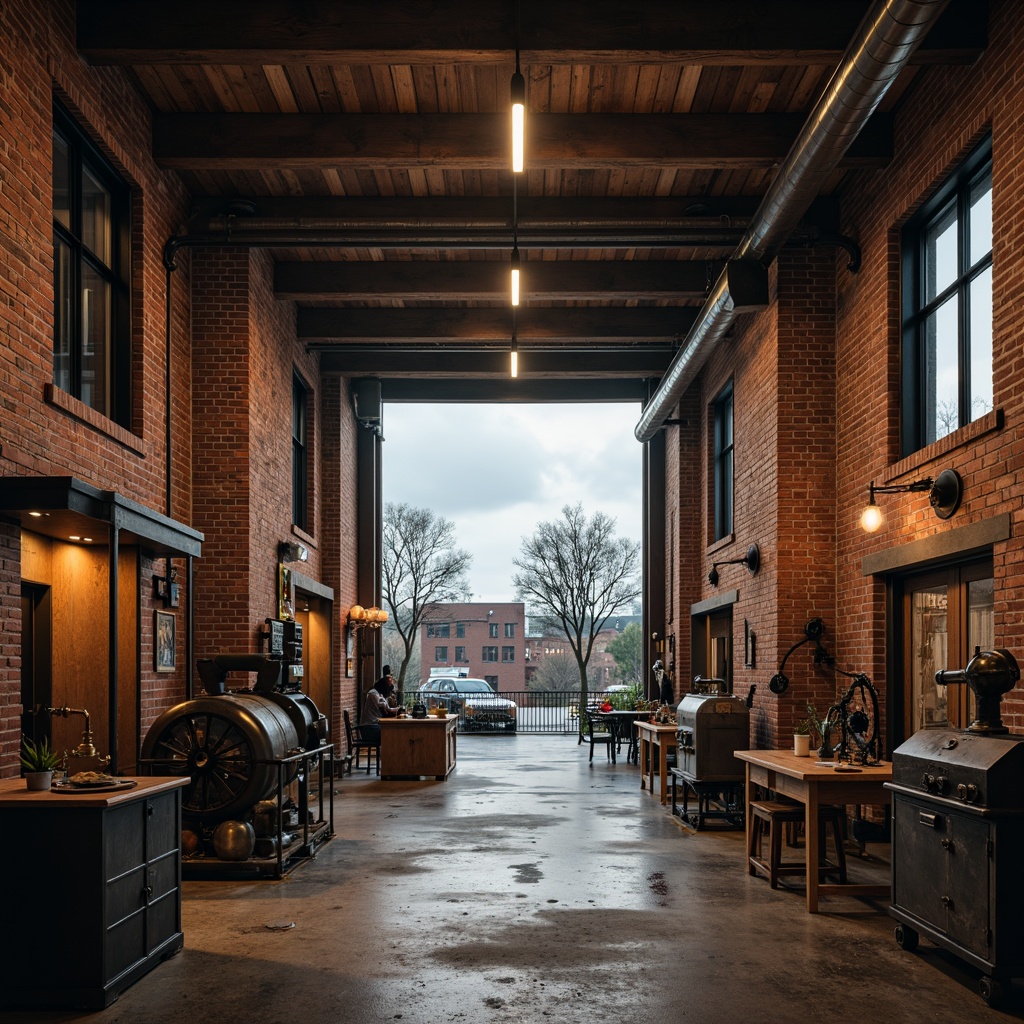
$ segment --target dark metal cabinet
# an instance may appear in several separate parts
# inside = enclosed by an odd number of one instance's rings
[[[104,1008],[137,979],[182,948],[181,913],[180,792],[187,779],[138,779],[136,788],[119,793],[93,794],[26,793],[22,780],[0,782],[0,830],[7,839],[0,849],[0,894],[8,920],[0,966],[0,1006]]]

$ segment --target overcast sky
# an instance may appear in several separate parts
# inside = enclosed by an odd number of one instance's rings
[[[473,601],[513,601],[513,559],[520,553],[522,537],[533,535],[539,522],[559,519],[563,505],[581,502],[588,517],[599,510],[616,519],[616,536],[641,540],[641,447],[632,432],[642,412],[639,403],[594,405],[568,405],[386,404],[383,410],[383,501],[430,509],[455,523],[457,545],[473,555],[470,577]]]

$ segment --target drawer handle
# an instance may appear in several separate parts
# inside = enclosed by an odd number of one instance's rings
[[[940,815],[922,810],[919,813],[919,823],[932,828],[937,828],[941,827],[942,819]]]

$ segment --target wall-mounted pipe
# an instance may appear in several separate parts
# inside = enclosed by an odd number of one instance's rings
[[[948,4],[948,0],[879,0],[861,23],[840,64],[779,169],[735,253],[737,260],[757,260],[767,265],[774,258],[821,189],[913,53]],[[637,441],[648,442],[660,428],[741,309],[728,298],[727,268],[716,284],[635,429]]]

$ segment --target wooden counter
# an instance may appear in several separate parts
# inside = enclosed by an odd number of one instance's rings
[[[420,719],[410,717],[381,719],[380,773],[382,779],[432,777],[444,782],[456,763],[456,731],[458,715],[450,714],[441,718],[430,716]]]
[[[7,952],[0,961],[0,1006],[103,1009],[134,982],[182,948],[181,911],[181,788],[188,784],[189,778],[139,777],[134,787],[112,792],[76,791],[28,791],[23,779],[0,780],[0,895],[8,928]]]

